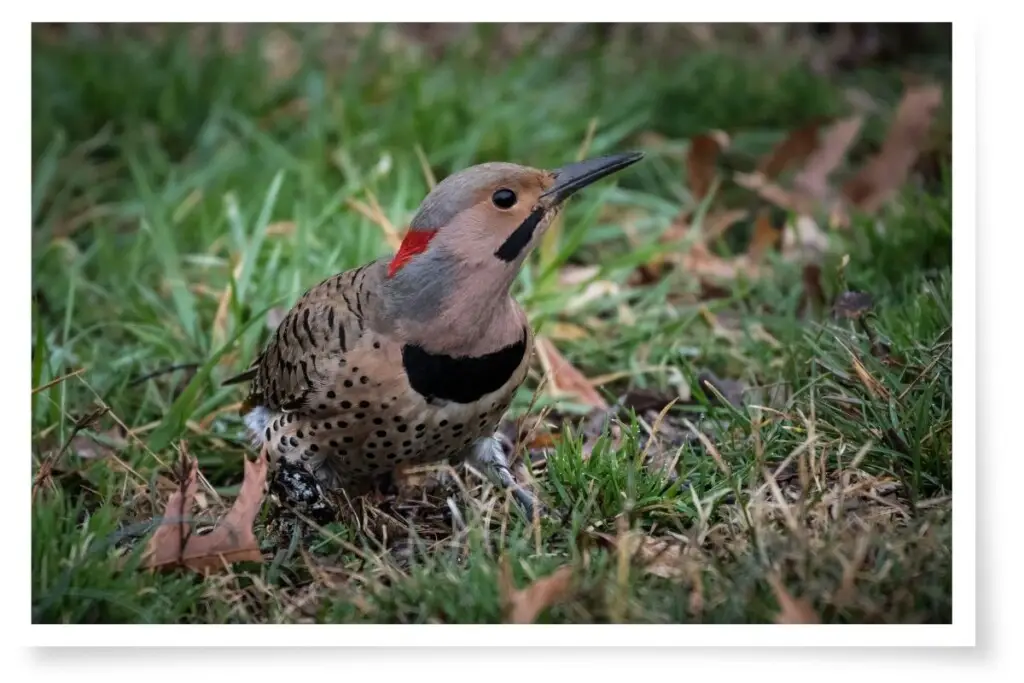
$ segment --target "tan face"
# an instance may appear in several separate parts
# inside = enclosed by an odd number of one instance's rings
[[[507,174],[473,190],[469,206],[456,215],[452,223],[441,230],[435,240],[467,263],[490,264],[494,266],[517,265],[526,256],[549,226],[559,207],[548,205],[540,196],[552,187],[555,181],[549,172],[524,168],[517,172]]]
[[[643,156],[638,152],[594,158],[569,164],[553,171],[546,171],[504,162],[488,162],[464,170],[447,177],[433,189],[420,205],[401,248],[389,267],[389,278],[412,262],[428,263],[431,254],[442,260],[451,256],[463,268],[478,272],[482,269],[505,282],[536,244],[567,199],[580,189],[636,162]]]

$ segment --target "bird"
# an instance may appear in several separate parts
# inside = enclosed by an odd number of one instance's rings
[[[443,462],[469,465],[514,496],[531,519],[538,504],[534,494],[515,482],[496,428],[527,374],[535,337],[526,313],[510,292],[520,268],[572,194],[635,163],[644,156],[640,151],[589,158],[550,171],[498,160],[484,162],[453,173],[435,185],[419,205],[396,252],[324,279],[301,295],[246,370],[224,381],[223,385],[250,383],[240,412],[254,446],[268,451],[272,468],[283,462],[312,474],[323,488],[360,496],[405,467]]]

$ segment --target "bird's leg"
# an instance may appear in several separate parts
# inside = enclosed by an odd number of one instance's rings
[[[522,507],[528,518],[532,520],[534,516],[534,511],[543,509],[534,495],[516,482],[510,470],[501,442],[495,434],[479,439],[468,447],[462,457],[463,462],[478,470],[483,474],[495,485],[505,489],[510,489],[513,495]]]

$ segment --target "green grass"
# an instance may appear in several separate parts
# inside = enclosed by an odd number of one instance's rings
[[[840,88],[785,55],[738,48],[692,50],[666,64],[655,54],[578,39],[549,39],[502,57],[482,48],[501,41],[489,26],[425,59],[429,46],[397,49],[388,29],[339,40],[322,29],[293,32],[304,58],[290,79],[272,81],[255,39],[231,54],[210,35],[200,49],[181,34],[158,44],[120,29],[100,40],[74,27],[57,41],[38,34],[33,45],[33,387],[83,367],[85,371],[32,395],[34,472],[53,459],[56,473],[32,500],[33,619],[37,622],[495,622],[502,618],[498,570],[508,557],[518,587],[567,563],[575,569],[574,593],[539,617],[548,622],[765,622],[779,612],[773,575],[829,622],[949,622],[951,618],[951,190],[948,171],[936,190],[912,182],[882,214],[835,235],[821,272],[827,294],[864,290],[875,297],[868,327],[894,361],[873,356],[865,329],[846,320],[800,315],[801,267],[772,255],[770,277],[732,283],[726,296],[699,302],[696,278],[682,271],[646,288],[628,284],[633,269],[667,247],[657,241],[681,210],[696,208],[684,180],[686,138],[713,128],[733,133],[732,163],[747,164],[787,131],[817,116],[846,112]],[[619,438],[585,436],[582,424],[571,418],[539,474],[539,493],[555,512],[536,529],[502,510],[503,501],[474,481],[472,494],[456,496],[466,527],[411,516],[406,535],[381,544],[380,529],[337,522],[307,538],[271,539],[264,512],[256,527],[268,561],[209,578],[138,570],[138,554],[168,492],[161,484],[183,438],[221,500],[209,495],[206,523],[236,495],[247,445],[233,405],[241,392],[219,382],[245,366],[269,334],[266,310],[287,305],[318,280],[387,252],[382,229],[350,206],[375,196],[391,224],[402,227],[428,189],[418,147],[436,176],[490,158],[552,167],[575,157],[595,120],[589,155],[634,148],[645,131],[664,136],[620,181],[593,188],[570,205],[558,249],[526,267],[516,290],[542,334],[556,321],[582,325],[591,335],[557,345],[589,377],[625,370],[630,374],[602,387],[611,402],[630,389],[693,396],[672,408],[653,438],[651,413],[621,413]],[[645,574],[640,557],[621,563],[614,543],[627,528],[680,545],[679,578]],[[115,417],[134,432],[115,456],[86,460],[60,448],[97,404],[110,410],[80,433],[111,433]],[[599,278],[619,284],[619,293],[565,314],[566,304],[582,289],[559,286],[558,271],[568,263],[600,265]],[[705,370],[757,389],[742,407],[722,407],[705,397],[695,378]],[[547,408],[570,415],[581,411],[544,394],[533,402],[539,373],[532,375],[511,408],[513,417]],[[880,84],[881,120],[893,109],[892,80],[871,72],[862,81]],[[704,305],[729,324],[731,336],[716,335],[699,311]],[[651,454],[676,462],[670,478],[647,462]],[[685,428],[684,418],[698,426],[716,450],[713,454]],[[179,363],[190,367],[136,381],[142,376]],[[875,385],[852,370],[854,352]],[[778,468],[777,493],[764,479]]]

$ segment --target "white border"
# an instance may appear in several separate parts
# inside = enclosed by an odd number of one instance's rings
[[[4,600],[18,599],[2,611],[22,627],[4,641],[53,646],[125,645],[344,646],[406,645],[435,647],[476,645],[591,646],[680,646],[738,645],[759,647],[849,645],[896,647],[903,646],[973,645],[975,641],[975,458],[975,336],[975,157],[975,44],[973,28],[957,21],[954,102],[956,181],[954,196],[956,278],[954,284],[954,313],[957,341],[954,353],[956,368],[954,423],[956,497],[954,579],[955,619],[954,626],[819,626],[788,627],[766,626],[557,626],[531,627],[273,626],[230,628],[219,626],[103,626],[29,626],[29,557],[26,469],[10,479],[14,495],[0,496],[8,519],[22,522],[8,525],[10,548],[22,556],[6,565]],[[239,21],[244,8],[246,20],[386,20],[389,14],[408,20],[439,20],[442,15],[478,20],[556,21],[560,19],[665,21],[668,6],[686,13],[675,21],[709,21],[743,17],[747,21],[790,21],[823,15],[822,4],[813,2],[733,3],[726,13],[722,2],[663,5],[635,0],[629,3],[630,17],[610,17],[593,3],[563,2],[462,5],[472,13],[443,12],[440,4],[392,3],[398,13],[369,12],[383,3],[334,5],[332,16],[306,3],[242,4],[215,13],[210,3],[181,0],[165,6],[133,2],[84,3],[67,1],[33,5],[35,20],[158,20],[172,19]],[[30,156],[26,111],[29,90],[27,25],[9,20],[3,24],[5,64],[13,64],[7,86],[25,93],[22,108],[7,106],[3,111],[10,152],[2,188],[9,211],[25,218],[11,221],[6,236],[21,249],[3,249],[5,288],[12,303],[7,313],[19,305],[25,328],[3,338],[4,378],[22,377],[22,382],[8,382],[14,395],[5,396],[5,415],[24,426],[28,421],[28,402],[19,388],[28,385],[28,334],[30,265],[27,209],[31,175],[15,167]],[[912,4],[860,0],[851,7],[866,19],[939,20],[963,13],[962,3],[929,3],[926,14]],[[15,424],[8,455],[25,468],[29,449],[27,429]],[[1004,84],[1017,80],[1007,73]]]

